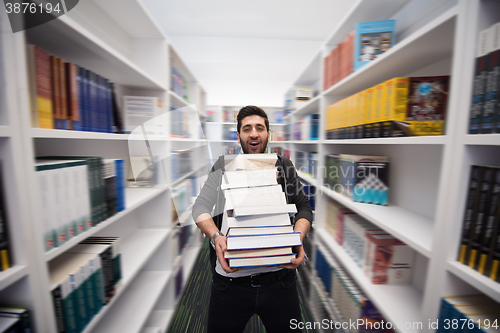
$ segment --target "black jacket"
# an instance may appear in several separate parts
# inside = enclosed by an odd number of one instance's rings
[[[194,220],[203,213],[207,213],[211,215],[219,231],[222,223],[222,218],[225,201],[224,194],[220,187],[224,169],[224,156],[221,156],[213,166],[204,185],[193,206],[192,215]],[[286,195],[287,203],[296,205],[297,211],[292,221],[292,225],[301,218],[306,218],[311,224],[313,220],[312,211],[296,172],[294,165],[288,158],[279,155],[275,166],[279,169],[278,181]],[[210,246],[210,257],[213,270],[215,267],[215,250]]]

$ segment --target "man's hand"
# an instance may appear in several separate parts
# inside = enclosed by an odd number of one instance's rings
[[[303,245],[299,245],[292,248],[292,251],[297,254],[296,258],[292,259],[290,264],[282,265],[277,266],[280,268],[292,269],[295,269],[300,265],[304,263],[306,259],[305,258],[306,254],[303,248]]]
[[[227,238],[221,235],[216,237],[214,242],[215,246],[216,253],[218,260],[221,265],[221,266],[226,273],[233,273],[237,271],[241,270],[241,268],[230,268],[227,259],[224,258],[224,252],[226,251],[227,247]]]

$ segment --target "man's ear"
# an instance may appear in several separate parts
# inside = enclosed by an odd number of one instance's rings
[[[237,133],[238,143],[242,143],[240,141],[240,136],[238,132]]]

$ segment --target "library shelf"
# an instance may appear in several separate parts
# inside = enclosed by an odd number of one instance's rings
[[[163,290],[172,275],[172,271],[141,271],[130,285],[127,291],[120,297],[120,301],[115,303],[105,316],[105,320],[100,321],[100,325],[95,327],[91,332],[113,332],[134,333],[140,331],[161,294],[159,291]]]
[[[128,140],[130,136],[126,134],[102,133],[94,132],[67,130],[52,129],[34,128],[30,129],[32,139],[33,138],[75,139],[100,140],[119,140],[121,141]]]
[[[394,325],[399,323],[400,324],[410,323],[412,327],[408,328],[402,326],[397,330],[403,333],[418,332],[418,329],[414,328],[412,323],[418,323],[422,322],[421,318],[422,292],[412,285],[374,285],[366,278],[363,272],[353,260],[325,229],[315,229],[315,235],[318,235],[324,246],[328,249],[349,273],[366,295],[376,306],[383,316]]]
[[[170,139],[169,140],[173,142],[205,142],[208,140],[204,139],[196,139],[186,138],[170,137]]]
[[[0,291],[28,275],[28,266],[24,265],[16,265],[8,269],[0,272]]]
[[[163,332],[167,329],[174,314],[175,314],[175,310],[153,310],[150,315],[146,324],[147,326],[140,333],[157,332]]]
[[[162,290],[171,275],[171,271],[141,271],[141,269],[153,255],[161,244],[165,241],[172,229],[138,229],[128,236],[123,238],[121,243],[122,279],[119,286],[110,302],[105,306],[101,310],[89,323],[83,332],[110,332],[116,330],[108,328],[117,325],[116,327],[121,327],[116,317],[119,317],[122,323],[127,322],[127,326],[133,326],[135,330],[129,332],[137,332],[143,324],[160,294],[157,290]],[[140,317],[139,312],[144,317],[142,323],[137,328],[137,318]],[[133,310],[138,312],[135,314],[128,313]],[[123,318],[134,320],[134,322],[129,322]],[[101,325],[100,322],[105,317],[107,318]],[[120,332],[125,332],[125,328],[120,328]]]
[[[9,126],[0,126],[0,137],[10,137],[11,135],[11,131]]]
[[[500,134],[478,134],[476,135],[466,135],[465,140],[465,144],[468,145],[496,145],[496,146],[500,145]]]
[[[356,93],[361,89],[370,87],[395,77],[401,76],[401,73],[410,73],[452,56],[455,25],[455,21],[458,11],[458,4],[425,25],[409,36],[401,41],[397,42],[392,48],[375,60],[367,64],[360,69],[345,78],[325,91],[324,94],[331,96],[347,96]]]
[[[431,256],[432,248],[433,222],[429,219],[398,206],[394,206],[390,205],[386,206],[354,202],[350,199],[324,186],[320,186],[318,195],[322,193],[332,198],[347,208],[388,232],[411,247],[418,252],[428,258]]]
[[[321,186],[320,182],[319,180],[312,177],[301,171],[297,170],[297,175],[302,179],[310,184],[315,186],[317,187]]]
[[[151,200],[157,196],[167,191],[167,187],[162,188],[142,189],[135,189],[127,188],[125,196],[126,198],[126,208],[125,210],[114,215],[108,219],[94,226],[88,230],[70,239],[60,246],[49,251],[44,254],[45,261],[50,261],[62,253],[89,237],[90,237],[109,226],[145,203]]]
[[[237,123],[231,122],[206,122],[206,124],[221,125],[237,125]]]
[[[500,302],[500,283],[496,282],[481,274],[480,274],[475,270],[459,262],[455,261],[449,261],[447,264],[447,270],[468,283],[472,285],[483,293],[491,298],[497,302]]]
[[[287,141],[282,141],[285,142],[294,144],[307,145],[314,145],[318,144],[319,140],[291,140]]]
[[[207,164],[205,164],[198,166],[196,169],[191,171],[172,182],[170,186],[172,187],[177,185],[181,183],[183,181],[196,174],[197,172],[206,167]]]
[[[182,108],[187,106],[191,104],[189,103],[180,96],[174,92],[170,90],[169,89],[169,94],[172,99],[171,102],[178,107]]]
[[[314,112],[319,113],[319,110],[321,95],[318,95],[309,101],[309,102],[293,112],[289,115],[286,116],[303,116],[309,114],[316,113]]]
[[[345,320],[340,314],[337,308],[335,303],[327,294],[326,288],[315,272],[311,273],[311,280],[312,284],[316,287],[319,292],[319,296],[321,297],[321,302],[327,305],[327,310],[331,318],[335,321],[341,322]],[[341,332],[345,332],[345,330],[341,328],[339,331]]]
[[[142,69],[137,66],[136,64],[114,48],[107,42],[78,22],[82,20],[74,10],[47,23],[26,31],[28,42],[34,43],[48,52],[75,64],[87,68],[112,81],[133,88],[141,88],[159,90],[167,90],[167,87],[153,78]]]
[[[379,145],[394,145],[398,144],[411,145],[442,145],[447,144],[448,140],[446,136],[414,136],[410,137],[398,137],[376,138],[355,139],[337,140],[324,140],[320,143],[326,144],[341,145],[343,144],[348,145],[353,144],[362,145],[366,144]]]

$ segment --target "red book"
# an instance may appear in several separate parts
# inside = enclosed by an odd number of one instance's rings
[[[58,59],[59,71],[59,75],[60,107],[61,129],[68,129],[68,115],[67,103],[66,80],[66,76],[65,63],[63,59],[59,58]]]
[[[331,79],[332,85],[336,84],[339,80],[339,52],[340,48],[338,44],[332,51],[332,58],[331,75]]]
[[[323,77],[323,91],[328,89],[329,85],[329,67],[330,55],[326,55],[328,56],[324,57]]]
[[[60,99],[60,95],[59,82],[60,84],[59,75],[60,71],[59,70],[59,65],[58,58],[50,55],[50,77],[52,97],[52,110],[54,121],[54,129],[61,129],[61,116]]]
[[[31,109],[32,127],[46,128],[50,129],[54,128],[52,109],[51,73],[51,69],[49,55],[40,48],[34,45],[26,45],[29,73],[29,81],[31,104],[30,102]]]

